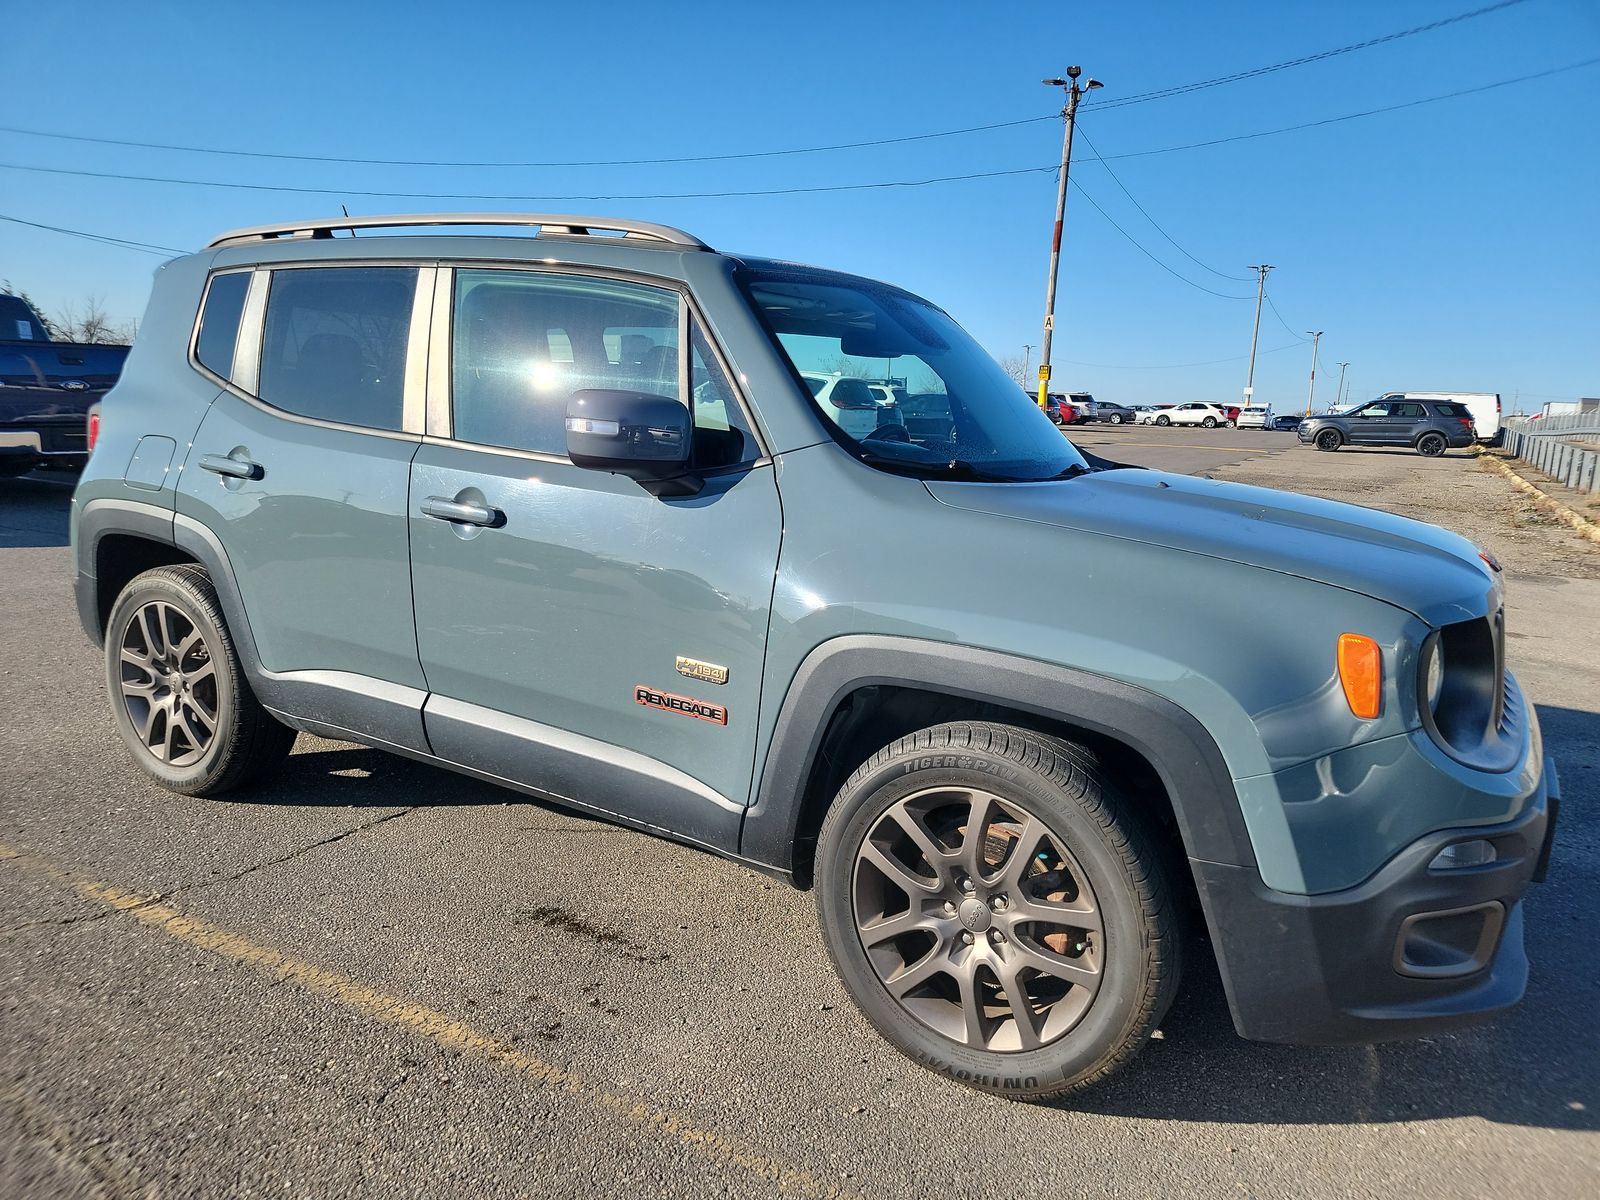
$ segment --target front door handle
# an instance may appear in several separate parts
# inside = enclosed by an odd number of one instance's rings
[[[486,527],[495,527],[503,523],[504,516],[501,511],[487,505],[455,500],[443,497],[430,496],[421,503],[421,510],[425,515],[454,523]]]
[[[218,474],[240,479],[260,479],[264,473],[260,466],[246,458],[237,458],[227,455],[206,454],[201,457],[198,464],[202,469]]]

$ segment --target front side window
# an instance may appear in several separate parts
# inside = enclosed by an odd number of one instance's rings
[[[452,370],[452,433],[456,439],[502,448],[566,455],[565,418],[571,394],[582,389],[630,390],[680,399],[680,296],[675,291],[631,282],[514,270],[457,270],[455,283]]]
[[[1364,418],[1387,418],[1390,414],[1390,404],[1381,402],[1372,402],[1356,410],[1352,415]]]
[[[1088,471],[1087,463],[1038,406],[947,314],[915,296],[884,284],[810,268],[776,264],[742,266],[739,282],[839,442],[864,462],[881,469],[926,477],[1015,481],[1052,479]]]
[[[196,360],[225,381],[231,377],[238,331],[251,276],[249,271],[238,271],[213,276],[205,297],[196,344]]]
[[[334,267],[273,270],[266,310],[258,394],[268,404],[298,415],[385,430],[400,430],[409,330],[418,272],[411,267]]]

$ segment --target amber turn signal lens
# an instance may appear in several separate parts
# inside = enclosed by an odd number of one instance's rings
[[[1371,719],[1378,717],[1381,707],[1382,685],[1382,656],[1380,646],[1372,639],[1362,635],[1346,633],[1339,636],[1337,650],[1337,666],[1343,690],[1352,713],[1358,718]]]

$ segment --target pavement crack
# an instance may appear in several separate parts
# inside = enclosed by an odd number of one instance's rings
[[[217,877],[180,886],[158,899],[164,900],[212,887],[240,881],[257,872],[294,861],[317,850],[361,834],[414,811],[415,806],[406,806],[387,813],[372,820],[314,841],[286,854],[250,865],[230,875]]]

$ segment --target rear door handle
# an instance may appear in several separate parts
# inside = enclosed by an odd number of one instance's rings
[[[486,527],[495,527],[503,523],[503,513],[487,505],[464,502],[442,497],[433,496],[424,500],[421,505],[421,511],[428,516],[455,523]]]
[[[240,459],[225,455],[207,454],[200,458],[199,465],[202,469],[218,474],[241,479],[260,479],[264,473],[260,465],[246,459]]]

